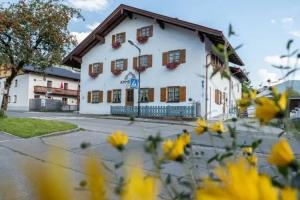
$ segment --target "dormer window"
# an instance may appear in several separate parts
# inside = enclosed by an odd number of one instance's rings
[[[147,42],[148,38],[151,37],[152,37],[153,33],[153,27],[152,25],[150,26],[143,27],[139,29],[137,29],[137,41],[142,44]]]

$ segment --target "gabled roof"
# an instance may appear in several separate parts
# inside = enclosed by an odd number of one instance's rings
[[[24,73],[25,72],[30,72],[42,74],[55,76],[65,78],[77,80],[80,80],[80,73],[69,70],[64,68],[58,67],[49,67],[42,71],[41,70],[30,65],[28,65],[23,68]]]
[[[200,38],[203,40],[205,35],[214,45],[220,44],[224,44],[226,41],[229,45],[229,49],[234,52],[229,58],[229,61],[235,64],[240,65],[245,65],[241,59],[227,40],[221,31],[220,31],[203,26],[174,18],[158,14],[144,10],[122,4],[112,12],[103,22],[82,41],[74,50],[63,59],[62,64],[70,66],[80,68],[81,60],[84,55],[99,42],[104,42],[104,37],[119,24],[127,17],[132,18],[132,14],[138,15],[153,19],[159,24],[161,28],[164,28],[164,24],[170,24],[197,32]]]

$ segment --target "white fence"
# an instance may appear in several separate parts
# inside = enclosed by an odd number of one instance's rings
[[[290,117],[291,119],[300,118],[300,108],[298,107],[294,108],[290,113]]]

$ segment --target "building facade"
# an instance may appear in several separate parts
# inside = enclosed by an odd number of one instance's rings
[[[11,85],[9,93],[9,97],[8,110],[26,111],[30,111],[30,102],[37,99],[51,99],[61,101],[63,105],[70,105],[74,106],[78,104],[79,90],[80,74],[63,68],[53,67],[48,68],[45,72],[41,72],[34,68],[30,66],[26,66],[22,72],[14,79]],[[3,93],[5,92],[4,88],[6,77],[10,74],[10,69],[3,67],[0,70],[0,104],[2,101]]]
[[[112,107],[129,107],[138,105],[138,90],[130,88],[129,82],[132,77],[136,78],[140,75],[140,107],[169,107],[173,108],[194,106],[195,115],[210,118],[222,115],[228,115],[231,107],[235,106],[235,99],[241,97],[241,83],[242,79],[234,75],[231,80],[221,78],[219,74],[210,79],[210,75],[216,67],[222,67],[222,61],[212,54],[212,43],[224,39],[223,35],[218,31],[172,18],[127,6],[121,5],[80,44],[64,59],[64,65],[81,68],[80,112],[87,114],[112,114]],[[232,62],[240,65],[244,64],[235,53],[231,58]],[[141,57],[137,50],[128,40],[135,42],[141,50]]]

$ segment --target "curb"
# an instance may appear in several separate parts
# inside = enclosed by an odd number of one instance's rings
[[[74,132],[80,131],[81,129],[82,128],[78,127],[77,128],[69,130],[56,132],[51,133],[44,135],[32,137],[30,138],[43,138],[47,137],[56,136],[62,135]]]

